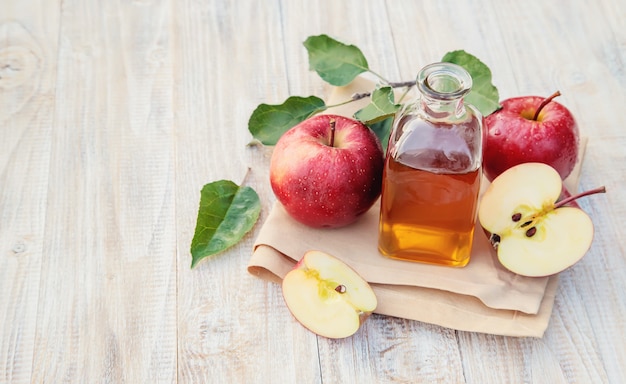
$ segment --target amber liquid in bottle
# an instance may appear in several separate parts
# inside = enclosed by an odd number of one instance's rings
[[[472,79],[469,73],[461,67],[451,63],[435,63],[422,68],[418,74],[416,83],[419,95],[415,102],[407,104],[396,115],[389,141],[384,170],[379,223],[379,250],[385,256],[396,259],[459,267],[465,266],[470,260],[476,218],[481,175],[483,131],[481,114],[473,107],[464,103],[463,98],[471,89]]]
[[[440,126],[422,122],[414,129],[418,134],[411,135],[400,145],[403,149],[401,155],[388,154],[385,163],[381,203],[379,237],[379,249],[383,255],[396,259],[459,267],[464,266],[469,262],[475,225],[481,176],[481,170],[472,159],[473,143],[456,134],[460,132],[470,132],[480,129],[475,121],[468,121],[464,125]]]

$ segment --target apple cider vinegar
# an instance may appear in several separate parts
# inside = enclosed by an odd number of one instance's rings
[[[421,94],[417,102],[406,106],[396,117],[390,138],[385,162],[381,200],[379,231],[379,251],[385,256],[396,259],[459,267],[464,266],[469,262],[478,207],[478,198],[482,173],[482,116],[470,106],[463,103],[463,96],[471,88],[471,78],[465,70],[452,64],[440,63],[425,67],[418,76],[417,86]]]
[[[477,210],[477,199],[480,186],[480,170],[459,174],[438,174],[405,165],[388,157],[384,171],[383,198],[381,202],[379,247],[382,253],[393,258],[454,266],[465,266],[469,260]]]

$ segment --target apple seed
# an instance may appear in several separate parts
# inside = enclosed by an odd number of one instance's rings
[[[493,248],[497,250],[499,244],[501,240],[501,237],[497,234],[491,234],[490,239],[489,238],[491,245],[492,243]]]
[[[531,237],[535,235],[537,231],[536,227],[532,227],[526,231],[526,235],[527,237]]]
[[[345,285],[339,284],[341,285],[338,285],[335,289],[335,291],[342,294],[346,292],[347,289],[346,289]]]
[[[514,213],[516,214],[512,215],[512,220],[513,222],[517,222],[521,220],[522,214],[520,213]]]

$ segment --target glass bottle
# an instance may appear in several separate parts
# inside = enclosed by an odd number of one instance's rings
[[[379,230],[379,250],[385,256],[396,259],[459,267],[464,266],[469,262],[477,213],[478,198],[482,173],[482,148],[483,142],[482,115],[473,107],[464,103],[463,98],[471,89],[472,81],[470,74],[460,66],[449,63],[435,63],[422,68],[417,77],[418,96],[414,102],[405,104],[395,117],[386,155],[381,200]]]

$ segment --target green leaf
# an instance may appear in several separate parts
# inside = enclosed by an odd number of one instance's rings
[[[204,258],[221,252],[238,243],[246,233],[250,231],[258,219],[261,209],[260,199],[256,192],[250,187],[241,187],[228,180],[221,180],[204,185],[202,189],[200,203],[194,237],[191,244],[192,263],[191,268]]]
[[[260,104],[253,112],[249,119],[248,128],[253,137],[265,145],[275,145],[279,138],[288,130],[302,121],[326,109],[325,101],[315,96],[303,97],[291,96],[282,104],[276,105]]]
[[[472,78],[473,83],[471,91],[465,98],[466,102],[474,106],[480,111],[483,116],[487,116],[500,108],[498,90],[492,83],[492,73],[488,67],[476,57],[462,50],[457,50],[445,54],[441,61],[457,64],[461,66],[469,72]]]
[[[372,129],[379,139],[382,145],[383,153],[386,153],[389,139],[389,137],[394,119],[393,117],[387,117],[385,119],[372,124],[367,124],[371,130]]]
[[[358,75],[369,70],[367,60],[359,48],[353,45],[346,45],[325,35],[310,36],[303,43],[308,52],[310,70],[315,70],[322,79],[332,85],[341,86],[348,84]]]
[[[373,91],[370,97],[370,103],[366,106],[355,113],[354,117],[358,120],[366,124],[372,124],[383,120],[394,115],[401,105],[394,103],[394,93],[392,88],[386,85],[385,87],[377,88]]]

